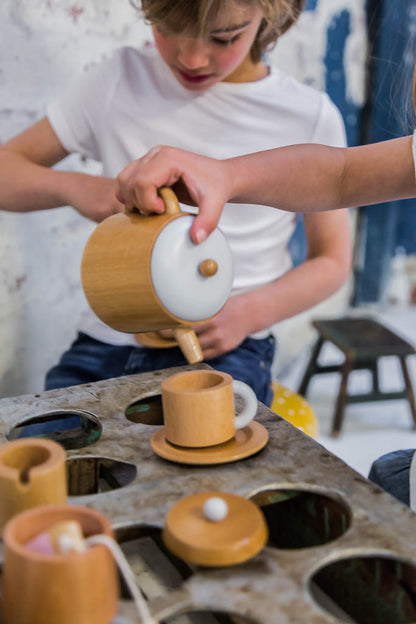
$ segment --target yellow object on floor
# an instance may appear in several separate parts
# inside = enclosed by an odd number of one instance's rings
[[[275,381],[272,384],[274,394],[271,407],[274,412],[314,439],[318,434],[318,424],[317,419],[311,407],[305,399],[300,395],[292,391]]]

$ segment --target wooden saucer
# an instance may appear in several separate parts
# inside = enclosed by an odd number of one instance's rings
[[[268,538],[268,529],[263,515],[259,507],[251,501],[240,496],[222,492],[200,492],[182,499],[172,507],[167,515],[162,537],[168,549],[177,556],[193,564],[205,566],[227,566],[237,564],[252,558],[262,549]],[[226,516],[218,521],[209,520],[204,512],[204,506],[208,499],[219,498],[225,503],[227,509]]]
[[[177,347],[178,345],[177,341],[173,338],[170,339],[164,338],[157,332],[146,332],[138,333],[134,334],[135,340],[140,344],[146,347],[157,348],[168,348]]]
[[[207,465],[220,464],[232,462],[251,456],[263,448],[266,444],[269,438],[267,429],[262,425],[256,421],[252,421],[248,426],[238,430],[233,438],[225,443],[203,448],[187,448],[174,445],[167,441],[165,434],[164,427],[157,430],[153,435],[150,441],[151,446],[154,452],[161,457],[170,461],[186,464],[201,465]]]

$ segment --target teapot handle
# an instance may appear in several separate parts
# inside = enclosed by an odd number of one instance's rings
[[[169,187],[161,187],[158,191],[158,195],[163,199],[165,207],[165,214],[175,214],[180,212],[180,207],[176,195],[173,190]],[[125,214],[140,213],[140,211],[136,208],[129,208],[125,205],[124,212]]]
[[[158,191],[159,196],[163,199],[165,206],[165,214],[174,214],[180,212],[180,208],[177,197],[173,190],[169,187],[161,187]]]

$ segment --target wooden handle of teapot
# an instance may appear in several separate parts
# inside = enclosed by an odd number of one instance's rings
[[[176,195],[173,190],[169,187],[161,187],[158,191],[159,196],[163,199],[165,206],[165,214],[174,214],[180,212],[180,207]],[[124,212],[127,214],[136,213],[140,213],[140,210],[137,208],[129,208],[125,205]]]
[[[158,191],[159,196],[163,199],[165,206],[165,213],[172,214],[180,212],[180,207],[176,195],[173,190],[169,187],[161,187]]]
[[[193,329],[189,327],[178,327],[173,330],[175,339],[177,342],[189,364],[194,364],[203,361],[203,354],[197,337]]]

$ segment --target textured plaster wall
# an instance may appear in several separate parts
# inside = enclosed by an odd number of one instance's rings
[[[81,217],[69,207],[55,210],[19,215],[0,213],[0,396],[11,396],[41,390],[45,373],[75,336],[77,323],[81,311],[86,304],[80,284],[79,267],[83,247],[94,225]],[[42,117],[47,103],[85,66],[107,55],[117,46],[143,42],[151,37],[149,30],[126,0],[0,0],[0,142],[4,141]],[[360,106],[363,100],[363,56],[365,52],[364,19],[364,0],[322,0],[312,3],[297,27],[284,38],[271,56],[271,61],[283,66],[303,80],[321,89],[325,88],[325,71],[323,59],[326,52],[328,31],[336,13],[346,6],[356,22],[346,47],[343,62],[347,79],[347,97]],[[82,162],[78,157],[70,157],[61,166],[99,173],[99,167],[96,163]],[[336,310],[345,303],[345,294],[332,304]]]

